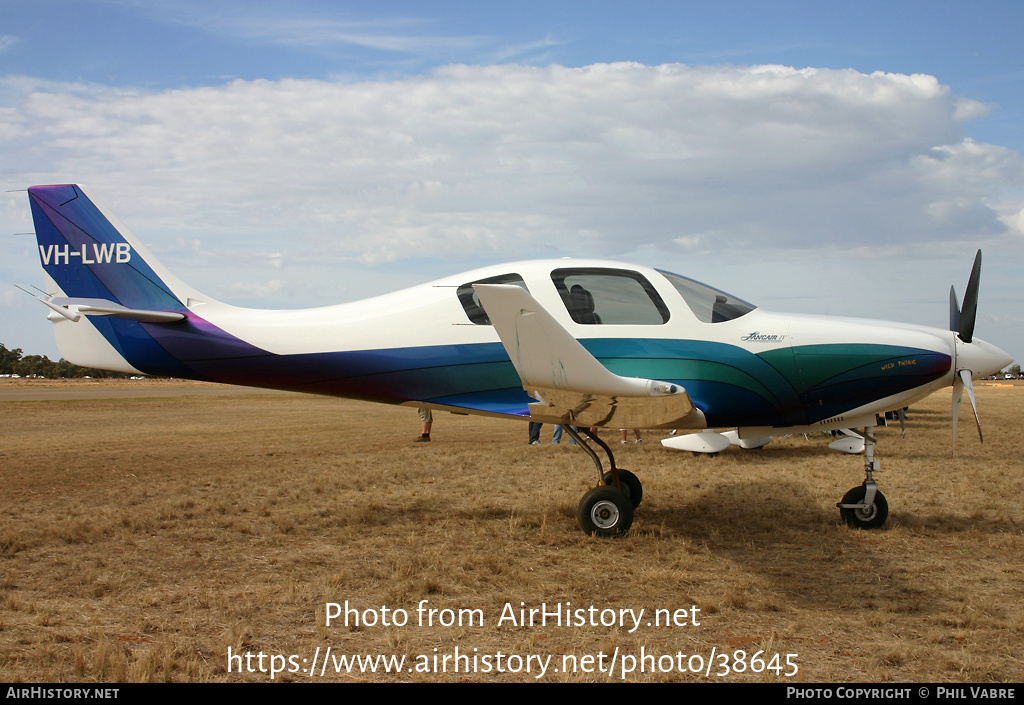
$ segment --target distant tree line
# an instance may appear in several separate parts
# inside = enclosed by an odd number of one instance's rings
[[[17,375],[21,377],[64,378],[128,378],[133,376],[127,373],[81,367],[73,364],[62,358],[58,361],[50,360],[46,355],[23,355],[21,348],[9,349],[0,342],[0,375],[9,376]]]

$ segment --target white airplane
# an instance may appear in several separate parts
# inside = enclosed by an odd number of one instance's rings
[[[863,428],[866,479],[837,503],[844,521],[853,527],[874,528],[884,524],[889,509],[873,478],[876,415],[902,408],[942,388],[954,385],[954,433],[960,396],[965,388],[977,415],[972,379],[995,373],[1013,361],[1004,351],[973,337],[981,259],[979,251],[961,309],[951,290],[951,330],[845,318],[772,313],[686,277],[644,267],[589,259],[540,260],[497,265],[363,301],[303,310],[249,310],[227,305],[198,292],[170,273],[86,188],[75,184],[28,188],[46,289],[44,297],[62,355],[77,365],[111,370],[248,385],[562,425],[596,463],[598,483],[579,502],[578,521],[587,534],[615,535],[628,531],[644,491],[635,474],[616,467],[612,452],[590,427],[697,430],[679,439],[680,447],[707,452],[730,440],[713,429],[733,428],[736,441],[756,445],[771,434]],[[584,436],[608,456],[608,470]]]

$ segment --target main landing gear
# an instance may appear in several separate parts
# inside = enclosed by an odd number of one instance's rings
[[[592,459],[597,467],[599,484],[584,495],[577,508],[577,519],[582,530],[588,534],[600,536],[616,536],[624,534],[631,526],[636,508],[642,500],[643,489],[640,480],[631,471],[616,468],[614,457],[608,445],[589,429],[583,428],[578,432],[568,425],[561,426]],[[581,436],[580,432],[603,449],[609,458],[610,470],[605,473],[599,456]]]
[[[879,491],[873,477],[873,472],[879,471],[880,465],[874,458],[875,439],[872,427],[865,427],[864,435],[865,480],[863,484],[848,491],[837,505],[842,518],[849,527],[863,529],[875,529],[884,525],[888,517],[888,504],[883,494]]]

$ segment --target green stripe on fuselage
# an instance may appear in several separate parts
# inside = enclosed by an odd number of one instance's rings
[[[797,346],[790,349],[779,349],[763,352],[760,356],[781,372],[801,395],[818,387],[831,380],[846,375],[852,371],[900,358],[912,358],[927,351],[892,345],[846,343]]]
[[[685,386],[688,381],[719,383],[728,387],[746,390],[764,400],[784,417],[803,408],[792,383],[776,369],[753,353],[734,345],[708,341],[669,339],[581,339],[581,343],[611,371],[622,376],[678,381]],[[707,403],[715,404],[710,398]]]

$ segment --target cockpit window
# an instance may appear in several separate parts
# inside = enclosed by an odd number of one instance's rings
[[[511,284],[519,286],[528,291],[529,290],[521,276],[514,273],[500,275],[464,284],[458,288],[457,295],[470,321],[475,324],[482,325],[492,325],[476,294],[472,288],[474,284]]]
[[[634,271],[601,268],[555,269],[550,276],[571,317],[576,323],[595,325],[660,325],[669,321],[669,310],[655,289],[642,275]]]
[[[740,317],[755,309],[754,305],[691,279],[667,272],[658,269],[678,291],[689,307],[700,321],[711,323],[716,323],[732,320]]]

